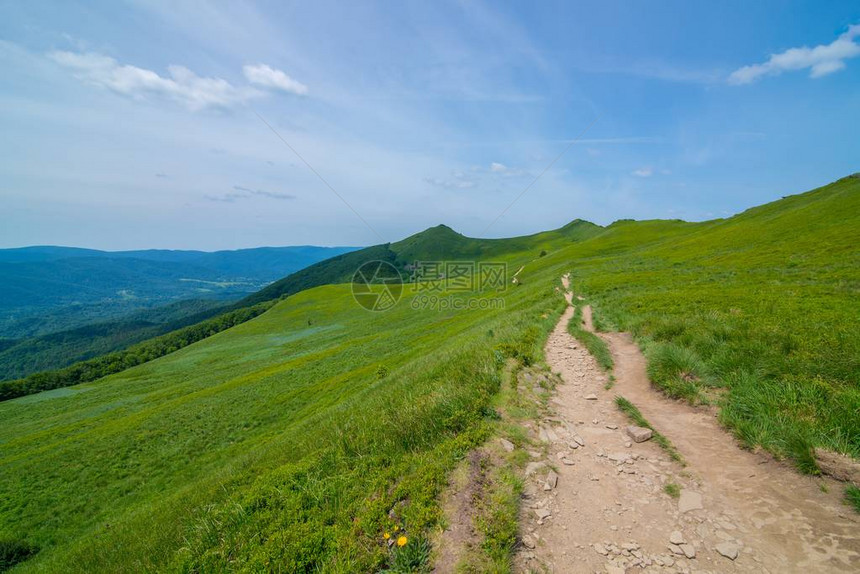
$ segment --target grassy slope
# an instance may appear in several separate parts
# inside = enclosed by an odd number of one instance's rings
[[[202,321],[218,314],[229,306],[227,302],[203,299],[190,299],[138,312],[118,320],[98,322],[76,328],[16,341],[0,350],[0,381],[22,378],[36,372],[62,368],[71,364],[122,349],[144,340]]]
[[[548,279],[526,288],[506,290],[506,311],[418,312],[403,304],[384,314],[367,313],[353,302],[347,286],[318,287],[287,299],[259,318],[150,363],[92,383],[26,397],[0,404],[0,469],[0,538],[23,539],[44,549],[19,567],[25,570],[204,569],[222,567],[228,556],[249,568],[264,570],[275,560],[286,572],[318,567],[346,571],[362,571],[382,566],[386,554],[378,542],[385,515],[398,501],[409,500],[397,519],[416,533],[436,520],[435,498],[456,458],[482,437],[489,402],[498,385],[499,356],[493,348],[535,353],[561,307]],[[512,265],[520,265],[537,255],[530,252],[506,256]],[[380,364],[389,372],[380,379]]]
[[[578,287],[595,297],[598,309],[621,327],[635,331],[647,349],[652,379],[673,395],[701,401],[714,386],[726,389],[722,418],[744,441],[793,457],[810,471],[806,454],[809,445],[820,445],[860,457],[860,296],[860,180],[847,178],[823,188],[752,209],[734,218],[699,224],[656,222],[648,224],[627,223],[610,226],[604,234],[570,249],[566,255],[576,262],[573,275]]]
[[[818,191],[750,211],[730,220],[693,224],[678,222],[620,222],[604,229],[583,226],[504,243],[484,242],[516,268],[525,263],[521,286],[505,291],[505,311],[418,312],[403,303],[387,313],[371,314],[354,305],[346,286],[318,287],[291,297],[256,319],[150,363],[92,383],[0,403],[0,541],[11,538],[39,545],[43,551],[19,566],[20,571],[166,570],[217,571],[225,569],[367,571],[384,565],[386,555],[378,536],[396,520],[414,536],[437,521],[436,496],[457,459],[487,433],[490,399],[497,390],[500,353],[534,355],[562,309],[557,277],[570,269],[577,288],[590,295],[602,317],[635,331],[647,348],[658,385],[692,398],[711,386],[728,386],[723,417],[748,442],[795,455],[797,440],[857,453],[858,230],[858,182],[843,181]],[[443,228],[444,246],[456,259],[474,252],[476,242],[461,243]],[[437,258],[430,246],[392,244],[406,257]]]

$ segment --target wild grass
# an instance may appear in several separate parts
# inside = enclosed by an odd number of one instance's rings
[[[819,447],[860,457],[860,296],[860,181],[846,178],[820,189],[751,209],[733,218],[693,224],[678,221],[616,222],[599,235],[544,258],[567,257],[573,268],[572,278],[576,291],[588,294],[589,300],[614,327],[632,332],[648,354],[651,380],[670,395],[695,402],[708,401],[720,405],[720,420],[749,447],[761,446],[780,457],[791,457],[802,470],[815,471],[809,447]]]
[[[395,566],[381,537],[393,519],[420,541],[440,518],[437,497],[446,484],[448,471],[471,449],[485,441],[499,420],[492,402],[501,385],[502,367],[511,356],[536,358],[561,308],[549,285],[534,281],[532,289],[506,290],[504,311],[415,311],[405,304],[385,313],[369,313],[354,303],[347,286],[321,287],[290,297],[259,317],[156,360],[95,382],[0,402],[0,533],[42,550],[17,566],[22,571],[176,570],[217,572],[235,568],[260,571],[372,571]],[[507,543],[499,519],[487,522],[495,554]],[[500,479],[499,501],[506,482]]]
[[[860,513],[860,489],[855,485],[851,484],[846,487],[844,496],[846,504],[852,507],[856,512]]]
[[[404,535],[400,535],[406,540],[403,546],[399,546],[396,540],[390,548],[391,558],[390,557],[391,564],[389,568],[381,571],[381,573],[388,574],[405,574],[429,572],[429,562],[431,550],[429,542],[424,538],[410,538]],[[395,538],[399,537],[397,532]]]
[[[675,398],[682,398],[694,404],[702,402],[701,391],[703,374],[705,367],[693,350],[676,344],[665,342],[655,342],[646,347],[646,356],[648,361],[647,372],[650,380],[655,382],[668,396]]]
[[[16,565],[26,560],[38,552],[38,548],[27,542],[22,540],[12,538],[0,537],[0,572],[4,572]]]
[[[619,409],[626,414],[635,425],[652,430],[652,438],[669,456],[673,460],[685,466],[684,459],[671,442],[665,436],[660,433],[648,422],[635,405],[625,398],[620,396],[616,396],[615,402]]]
[[[596,360],[599,366],[605,371],[610,372],[614,367],[614,362],[610,351],[607,344],[598,335],[583,328],[582,323],[582,310],[581,306],[577,306],[573,316],[568,324],[568,330],[589,352]]]
[[[618,222],[606,228],[576,223],[554,232],[510,240],[477,240],[464,243],[443,229],[430,235],[459,254],[500,258],[516,269],[525,264],[521,283],[497,294],[505,299],[505,309],[417,312],[404,303],[385,313],[369,313],[355,304],[346,285],[316,287],[290,296],[259,317],[157,359],[99,380],[0,402],[0,539],[12,541],[17,572],[172,571],[375,571],[393,566],[382,535],[394,520],[419,540],[441,520],[438,497],[457,461],[498,430],[497,408],[498,394],[514,390],[501,382],[507,360],[539,365],[543,342],[564,304],[555,289],[559,277],[572,266],[575,291],[588,293],[604,324],[633,332],[649,353],[653,381],[683,397],[719,392],[720,419],[750,446],[762,446],[812,471],[811,446],[860,456],[860,262],[860,182],[854,179],[755,209],[733,218],[701,223],[672,221]],[[503,557],[510,539],[507,523],[497,516],[487,521],[488,553]],[[268,294],[291,293],[324,280],[315,269],[299,283],[276,284]],[[399,253],[420,258],[440,253],[414,241],[398,245]],[[648,426],[636,407],[619,397],[619,405],[639,425]],[[512,492],[501,477],[497,506],[505,509]],[[346,274],[351,266],[339,259],[337,270]],[[40,549],[33,556],[14,548]],[[667,440],[661,446],[678,456]]]
[[[676,499],[680,497],[680,486],[675,483],[666,483],[663,489],[665,493],[671,497]]]
[[[522,482],[510,468],[499,466],[492,469],[488,478],[487,493],[478,510],[477,525],[483,537],[481,545],[480,572],[510,572],[519,529],[518,519]]]

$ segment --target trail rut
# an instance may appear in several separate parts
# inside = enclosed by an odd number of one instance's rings
[[[630,336],[623,333],[600,334],[609,345],[615,364],[615,386],[605,390],[607,378],[590,354],[566,330],[575,309],[569,305],[549,339],[545,348],[548,365],[563,378],[551,403],[554,411],[534,433],[548,443],[548,463],[557,479],[537,461],[529,467],[523,507],[523,539],[529,543],[517,556],[518,571],[635,573],[641,572],[854,572],[860,570],[860,525],[850,509],[841,504],[841,485],[831,481],[829,492],[821,491],[822,480],[806,477],[768,456],[743,450],[718,423],[713,412],[668,399],[652,388],[646,374],[646,361]],[[631,421],[613,404],[618,394],[636,405],[650,424],[673,443],[686,461],[686,468],[674,461],[652,440],[635,444],[624,431]],[[583,307],[583,327],[593,331],[590,307]],[[679,486],[681,499],[675,499],[664,491],[667,484]],[[569,291],[565,295],[569,304],[579,303]]]

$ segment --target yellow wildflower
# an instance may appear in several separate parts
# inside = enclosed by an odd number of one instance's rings
[[[393,531],[394,529],[394,533],[395,532],[399,531],[399,525],[395,525]]]
[[[391,539],[390,538],[390,534],[387,532],[385,532],[383,536],[385,540]]]
[[[407,544],[408,540],[406,536],[401,536],[397,539],[397,543],[398,547],[402,547]]]

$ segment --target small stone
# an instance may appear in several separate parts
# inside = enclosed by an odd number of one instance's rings
[[[695,510],[704,508],[703,507],[701,494],[690,490],[682,489],[680,495],[678,502],[678,508],[679,512],[684,513]]]
[[[614,424],[609,424],[605,425],[606,428],[612,430],[617,430],[618,428],[618,426]]]
[[[667,546],[669,550],[673,553],[677,555],[681,555],[683,554],[683,550],[681,549],[679,545],[672,544],[668,544]]]
[[[522,542],[524,546],[530,549],[534,549],[536,545],[534,540],[530,535],[526,535],[522,537]]]
[[[685,540],[682,533],[678,531],[673,531],[670,535],[670,541],[672,544],[679,545],[684,544]]]
[[[627,434],[631,437],[634,442],[639,443],[649,440],[653,436],[653,431],[647,428],[631,425],[626,428]]]
[[[538,508],[533,510],[534,514],[540,520],[545,520],[551,516],[551,512],[544,508]]]
[[[606,456],[609,460],[618,464],[623,464],[629,460],[630,460],[630,455],[622,452],[616,453],[611,453]]]
[[[574,461],[568,458],[562,458],[561,461],[564,465],[574,465]]]
[[[500,442],[505,451],[510,452],[511,452],[515,449],[515,445],[510,441],[504,438],[500,438]]]
[[[632,442],[628,441],[624,443],[624,445],[625,447],[630,448],[632,447]]]
[[[597,400],[598,397],[594,394],[593,393],[585,396],[585,400]]]
[[[580,446],[585,446],[585,443],[583,439],[578,435],[574,435],[573,438],[574,442],[578,444]]]
[[[680,547],[683,553],[688,559],[692,559],[696,557],[696,550],[694,546],[690,544],[681,544]]]
[[[609,552],[608,551],[602,544],[596,543],[593,545],[595,551],[599,554],[603,556],[607,556]]]
[[[545,480],[546,485],[551,489],[553,489],[557,487],[559,476],[554,470],[550,470]]]
[[[537,461],[535,462],[531,462],[527,464],[525,471],[526,476],[530,476],[542,468],[545,467],[545,463],[541,461]]]
[[[726,541],[718,544],[715,546],[715,550],[721,555],[731,560],[735,560],[739,554],[739,549],[737,545],[733,542]]]

